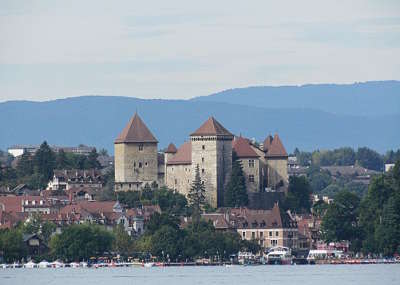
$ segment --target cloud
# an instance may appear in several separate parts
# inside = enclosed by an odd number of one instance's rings
[[[117,2],[96,0],[97,1],[0,1],[0,100],[23,99],[43,100],[53,98],[91,94],[135,96],[145,98],[187,98],[229,88],[257,85],[301,84],[323,82],[347,82],[386,79],[399,79],[400,6],[398,1],[250,1],[215,1],[207,0],[199,2],[175,1],[125,1]]]

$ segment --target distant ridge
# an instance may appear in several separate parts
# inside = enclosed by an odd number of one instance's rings
[[[391,80],[393,81],[373,81],[349,84],[309,84],[297,86],[261,86],[231,89],[206,96],[193,98],[194,101],[223,102],[253,106],[271,108],[304,108],[315,109],[337,114],[355,115],[366,116],[377,115],[400,114],[400,81]]]
[[[15,144],[39,144],[44,140],[56,145],[77,145],[81,143],[107,149],[113,154],[113,143],[137,109],[143,121],[158,141],[160,150],[172,142],[178,147],[189,139],[189,135],[198,129],[204,121],[211,116],[215,117],[222,126],[235,135],[241,134],[248,138],[254,138],[261,142],[270,134],[277,132],[288,153],[296,147],[306,150],[331,148],[342,146],[367,146],[382,152],[387,150],[400,148],[400,132],[399,128],[400,116],[400,81],[383,81],[346,85],[338,85],[339,91],[335,88],[328,93],[319,93],[312,89],[309,94],[300,87],[288,87],[293,93],[280,90],[285,87],[255,87],[229,90],[206,97],[195,98],[190,100],[165,100],[157,99],[147,100],[128,97],[108,96],[82,96],[43,102],[19,101],[11,101],[0,103],[0,150]],[[335,99],[328,106],[318,98],[324,98],[325,94]],[[363,99],[361,103],[346,103],[351,96]],[[264,93],[272,88],[280,91],[282,96],[274,96],[279,93]],[[295,101],[300,99],[305,102],[295,106]],[[312,85],[312,88],[321,87],[324,91],[324,85]],[[242,92],[245,90],[260,90],[256,92]],[[314,103],[309,99],[313,96],[317,98]],[[354,88],[365,91],[353,91]]]

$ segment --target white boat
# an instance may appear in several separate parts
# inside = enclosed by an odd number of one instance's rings
[[[38,262],[38,267],[41,268],[48,268],[50,265],[50,263],[45,260],[41,261],[39,264]]]
[[[332,250],[325,249],[321,250],[310,250],[308,255],[307,260],[310,264],[314,264],[319,262],[323,262],[330,259],[340,259],[343,255],[343,251],[339,250]]]
[[[29,263],[24,264],[24,268],[37,268],[37,264],[35,262],[31,261],[27,262]]]
[[[88,263],[86,262],[80,262],[80,266],[84,268],[87,268],[88,267]]]
[[[154,263],[150,262],[148,262],[144,264],[144,267],[149,268],[153,267],[154,265]]]
[[[76,262],[71,262],[70,265],[71,268],[79,268],[80,266],[80,264]]]
[[[64,263],[61,262],[57,260],[55,261],[50,264],[52,268],[61,268],[65,266]]]
[[[267,262],[269,264],[281,264],[283,265],[292,263],[292,256],[290,248],[286,247],[276,246],[278,247],[274,247],[269,250],[266,256]]]

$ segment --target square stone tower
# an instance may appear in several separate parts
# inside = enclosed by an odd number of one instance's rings
[[[191,168],[192,180],[194,180],[196,166],[199,166],[201,178],[205,185],[207,202],[214,207],[218,207],[223,206],[224,188],[228,181],[229,180],[232,168],[232,145],[233,135],[211,116],[200,128],[190,135],[191,142],[192,162]]]
[[[284,146],[278,134],[275,134],[273,138],[270,134],[264,141],[263,145],[263,149],[266,155],[265,156],[267,164],[267,182],[269,187],[275,190],[278,188],[279,184],[283,183],[284,185],[288,185],[288,171],[287,169],[288,155]]]
[[[146,183],[150,184],[158,181],[158,166],[157,147],[158,141],[153,135],[138,115],[136,112],[114,143],[115,151],[115,191],[137,191],[142,189]]]

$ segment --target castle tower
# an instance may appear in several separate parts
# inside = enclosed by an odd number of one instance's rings
[[[267,175],[268,187],[273,189],[277,189],[279,184],[284,183],[282,184],[287,185],[288,181],[288,174],[287,167],[288,155],[277,133],[273,138],[270,135],[264,140],[263,149],[266,154],[267,166]]]
[[[200,128],[190,135],[191,139],[192,165],[192,179],[194,179],[196,165],[199,165],[200,173],[202,181],[205,183],[207,202],[214,207],[223,206],[224,188],[230,176],[232,167],[232,145],[233,135],[211,116]]]
[[[168,182],[167,175],[167,167],[168,163],[171,159],[177,152],[177,150],[176,146],[172,143],[170,143],[167,148],[164,152],[164,181],[165,185],[167,180]]]
[[[114,143],[115,153],[115,191],[135,191],[140,190],[144,187],[146,183],[150,184],[158,179],[157,139],[153,135],[138,115],[136,112]]]

